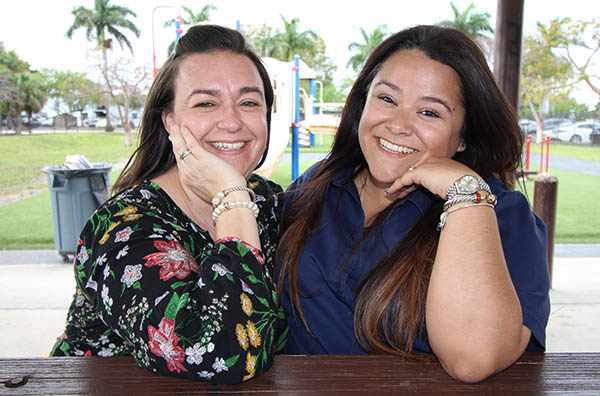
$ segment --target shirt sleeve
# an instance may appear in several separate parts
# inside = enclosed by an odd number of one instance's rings
[[[524,195],[519,192],[506,190],[498,193],[498,201],[496,210],[502,245],[509,272],[521,305],[524,325],[531,330],[532,336],[526,350],[528,352],[544,352],[546,336],[545,331],[550,311],[549,288],[549,277],[547,251],[547,237],[545,224],[531,211],[528,202]]]
[[[125,206],[118,203],[96,212],[84,229],[76,261],[76,279],[87,300],[95,307],[101,320],[130,346],[129,350],[139,365],[157,373],[220,383],[237,383],[261,374],[271,366],[280,336],[283,316],[278,307],[273,282],[266,268],[263,253],[237,239],[231,238],[212,243],[200,232],[190,232],[170,216],[161,216],[156,209],[133,205]]]

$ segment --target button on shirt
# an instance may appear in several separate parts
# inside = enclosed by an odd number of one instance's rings
[[[401,240],[414,223],[422,217],[432,204],[432,197],[421,190],[416,190],[395,204],[389,216],[383,223],[368,230],[364,228],[364,214],[360,202],[359,194],[352,180],[353,170],[346,170],[333,177],[326,191],[326,199],[319,227],[308,242],[300,259],[298,278],[301,304],[307,322],[313,335],[308,332],[300,320],[291,309],[287,285],[283,284],[282,302],[290,327],[285,352],[291,354],[362,354],[367,352],[358,344],[354,334],[354,311],[360,284],[386,253]],[[498,198],[496,209],[503,248],[510,274],[522,306],[524,324],[531,330],[533,336],[527,348],[528,351],[540,352],[544,350],[545,340],[545,331],[550,309],[547,258],[547,242],[545,226],[530,210],[526,199],[521,193],[508,190],[496,177],[486,180]],[[415,339],[413,350],[418,353],[432,353],[425,332]],[[289,189],[297,188],[309,179],[316,165],[301,176]],[[360,247],[351,255],[363,237]]]

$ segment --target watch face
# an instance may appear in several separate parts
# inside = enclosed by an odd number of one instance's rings
[[[479,188],[479,184],[477,178],[473,176],[468,175],[464,175],[459,181],[459,186],[461,191],[465,193],[469,193],[470,194],[476,192]]]

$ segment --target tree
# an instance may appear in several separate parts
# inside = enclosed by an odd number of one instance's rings
[[[492,54],[492,43],[493,39],[485,34],[487,33],[494,34],[494,30],[491,26],[489,21],[491,17],[490,12],[475,12],[475,7],[472,2],[465,10],[460,11],[452,1],[450,2],[454,15],[454,19],[441,21],[437,25],[454,28],[461,31],[470,36],[479,43],[488,59],[493,59]]]
[[[47,101],[48,93],[46,81],[43,75],[36,71],[27,71],[20,74],[18,81],[20,109],[26,113],[28,121],[27,126],[30,133],[31,133],[31,120],[32,114],[40,111]]]
[[[364,42],[353,42],[348,45],[348,50],[354,53],[347,63],[347,67],[351,67],[355,72],[359,72],[361,70],[364,63],[368,57],[373,51],[389,34],[387,29],[387,25],[380,25],[373,30],[373,32],[369,34],[365,29],[359,27]]]
[[[106,69],[108,64],[107,55],[107,50],[112,48],[112,40],[109,36],[114,37],[122,48],[125,43],[133,55],[133,49],[127,37],[122,31],[124,29],[130,31],[138,38],[140,33],[135,24],[128,19],[129,16],[136,17],[136,14],[128,8],[109,4],[110,0],[95,0],[94,8],[90,9],[80,6],[73,9],[72,12],[74,19],[72,26],[67,30],[66,35],[68,38],[72,38],[74,32],[81,28],[85,29],[86,35],[88,41],[93,41],[102,49],[102,68]],[[108,115],[110,106],[110,99],[107,94],[105,97],[105,104]],[[113,129],[108,116],[106,126],[106,131],[112,131]],[[109,86],[109,81],[105,81],[106,85]]]
[[[261,57],[273,57],[282,61],[289,61],[293,60],[295,54],[298,54],[315,72],[324,85],[332,83],[333,79],[333,74],[336,68],[332,61],[326,53],[326,45],[323,39],[318,36],[314,31],[310,30],[299,32],[299,19],[295,18],[288,22],[283,16],[281,16],[285,30],[282,32],[264,24],[258,28],[250,26],[243,26],[244,34],[248,41]]]
[[[280,16],[284,25],[284,32],[278,32],[269,38],[268,46],[269,50],[268,55],[277,59],[284,61],[288,61],[292,60],[296,54],[309,54],[314,56],[318,50],[316,42],[320,38],[318,34],[311,30],[299,31],[299,24],[300,20],[294,17],[291,21],[287,21],[281,14]]]
[[[242,28],[245,37],[250,44],[259,56],[264,57],[270,56],[270,44],[272,43],[273,37],[279,31],[270,26],[264,24],[257,28],[250,25],[243,25]]]
[[[71,114],[89,105],[96,106],[101,105],[104,91],[101,85],[88,79],[84,73],[76,72],[51,70],[43,68],[41,72],[45,74],[48,86],[48,96],[54,100],[54,110],[59,114],[67,113]]]
[[[40,73],[30,70],[29,64],[20,59],[14,51],[6,51],[0,41],[0,113],[8,115],[8,126],[16,131],[14,132],[20,135],[22,128],[22,121],[21,114],[24,110],[28,117],[28,124],[30,129],[32,113],[39,111],[46,102],[47,97],[44,77]]]
[[[522,62],[521,85],[521,101],[528,106],[538,125],[536,140],[541,141],[545,114],[550,101],[569,92],[572,85],[570,81],[572,74],[570,65],[562,58],[553,53],[545,38],[547,35],[542,34],[544,26],[538,22],[538,30],[536,34],[525,37],[523,47],[524,53]]]
[[[569,18],[557,18],[546,25],[540,25],[540,32],[544,40],[567,62],[572,66],[577,81],[584,81],[594,92],[600,96],[600,73],[598,68],[594,61],[598,59],[597,55],[600,50],[600,17],[589,21],[573,21]]]
[[[20,116],[19,99],[18,76],[22,73],[29,69],[29,65],[20,59],[14,51],[6,51],[2,42],[0,42],[0,114],[8,115],[8,127],[15,129],[16,133],[21,133],[22,121]]]
[[[118,111],[121,123],[125,132],[125,147],[132,146],[131,125],[129,115],[131,109],[140,102],[139,97],[143,95],[148,91],[151,80],[151,73],[148,66],[137,67],[133,65],[133,59],[118,58],[102,70],[104,78],[108,85],[108,93],[115,103]]]
[[[210,12],[215,10],[218,8],[213,4],[208,4],[203,7],[201,11],[195,14],[192,9],[182,5],[183,10],[187,13],[187,17],[182,17],[182,23],[188,25],[193,25],[205,21],[209,21],[210,17]],[[165,22],[164,27],[175,26],[177,19],[173,18]],[[175,39],[169,46],[167,50],[167,54],[170,55],[173,53],[175,46]]]

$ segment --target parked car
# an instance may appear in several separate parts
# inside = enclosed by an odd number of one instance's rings
[[[106,117],[102,118],[97,119],[94,125],[95,128],[105,128],[106,126]],[[118,123],[119,121],[111,117],[111,123],[113,126],[114,128]]]
[[[522,119],[518,122],[521,128],[525,135],[526,136],[530,134],[536,133],[537,129],[537,123],[534,121],[526,119]]]
[[[585,121],[581,122],[560,124],[557,129],[549,130],[544,130],[544,135],[549,136],[553,139],[579,144],[582,143],[591,143],[593,134],[600,134],[600,125]]]

